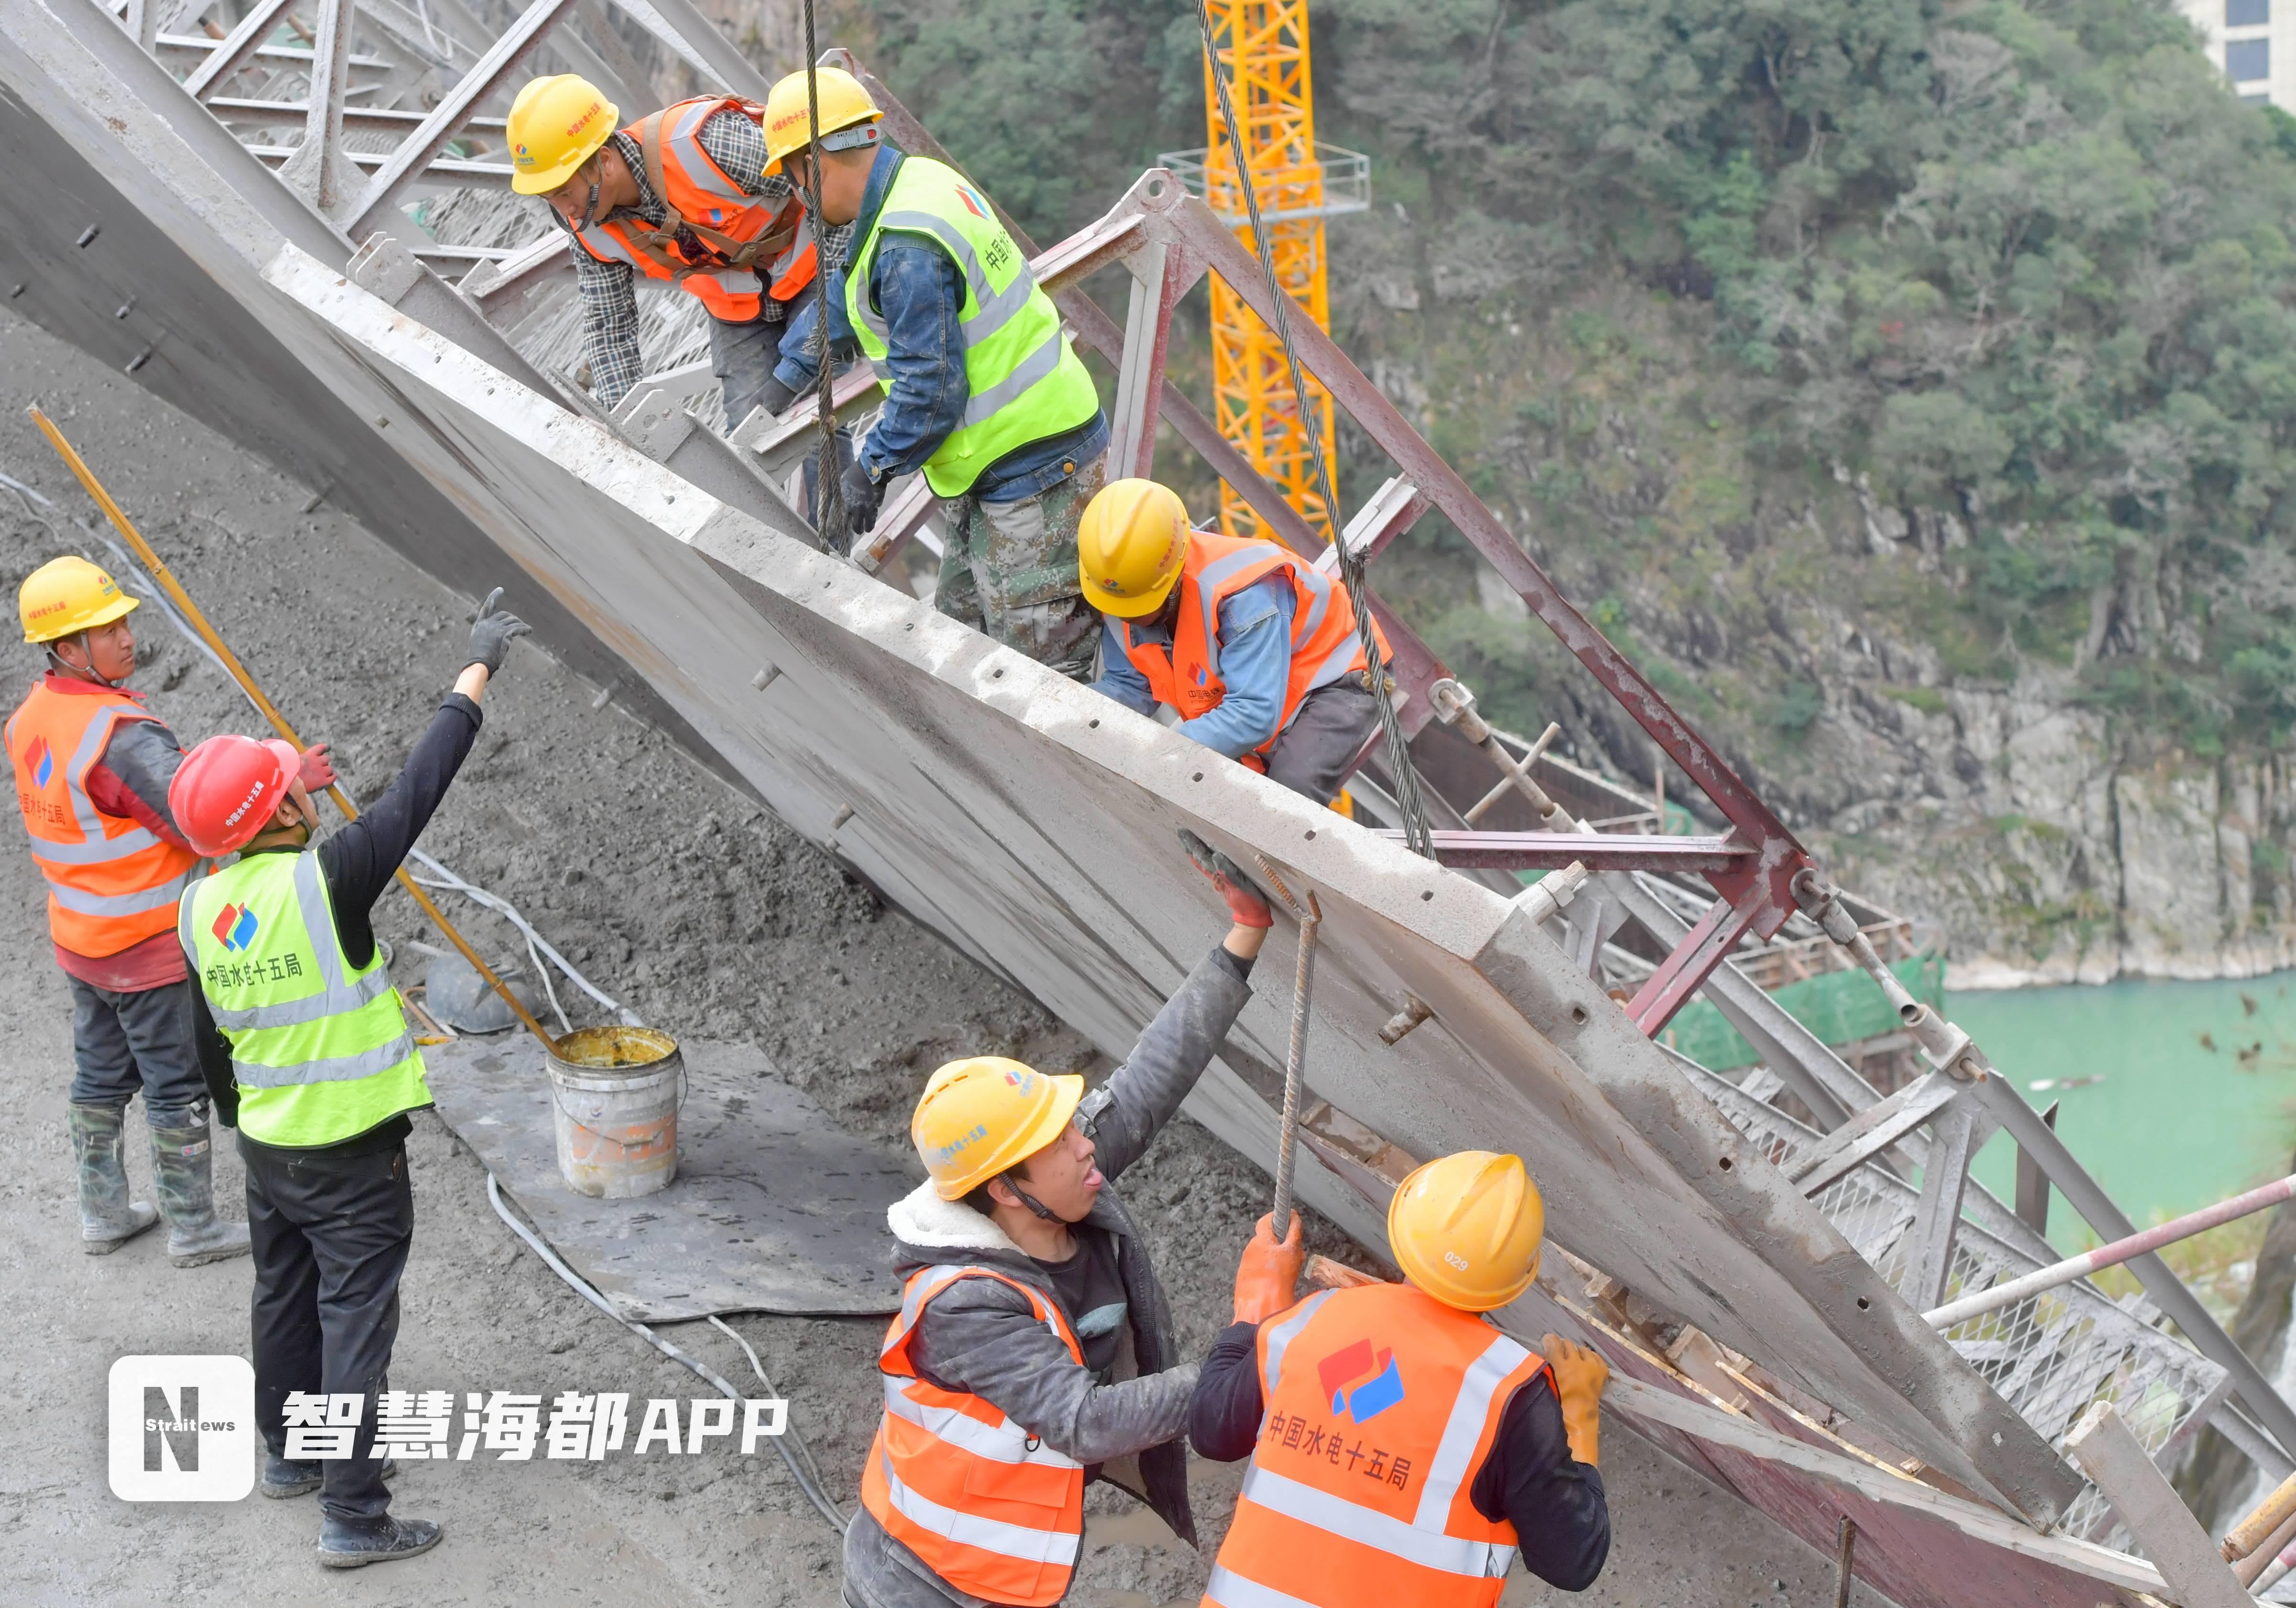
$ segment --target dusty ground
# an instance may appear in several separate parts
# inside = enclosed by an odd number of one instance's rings
[[[0,1177],[0,1534],[12,1552],[0,1599],[33,1604],[239,1604],[283,1590],[308,1604],[834,1604],[834,1542],[770,1454],[413,1465],[397,1485],[398,1512],[445,1521],[445,1544],[413,1562],[337,1576],[312,1563],[316,1503],[133,1506],[111,1496],[104,1473],[104,1377],[124,1353],[245,1352],[250,1264],[172,1270],[157,1234],[103,1259],[78,1254],[64,1109],[70,1062],[68,990],[48,956],[37,877],[21,852],[0,852],[0,902],[16,962],[0,974],[0,1120],[18,1159]],[[486,731],[423,846],[465,876],[511,898],[602,988],[681,1034],[750,1039],[855,1132],[898,1151],[924,1073],[952,1053],[993,1050],[1086,1069],[1089,1049],[1060,1024],[846,880],[833,863],[615,709],[542,652],[521,646],[486,701]],[[43,522],[0,492],[0,589],[62,550],[106,556],[73,522],[94,514],[21,412],[37,400],[62,423],[308,740],[328,737],[362,797],[379,790],[458,667],[468,609],[339,515],[299,513],[308,491],[26,324],[0,319],[0,469],[57,500]],[[567,1291],[494,1217],[478,1162],[428,1113],[410,1146],[420,1216],[392,1382],[411,1390],[614,1391],[689,1398],[703,1388]],[[1620,1431],[1603,1447],[1617,1541],[1603,1580],[1574,1600],[1517,1575],[1506,1601],[1699,1608],[1812,1608],[1832,1602],[1831,1567],[1783,1531]],[[1171,1287],[1185,1354],[1198,1354],[1226,1317],[1231,1256],[1264,1204],[1264,1176],[1183,1119],[1123,1185]],[[842,1501],[850,1504],[875,1413],[877,1322],[741,1318]],[[1195,1598],[1205,1566],[1126,1498],[1098,1491],[1075,1603],[1137,1605]],[[185,740],[255,726],[237,693],[148,609],[136,617],[149,661],[135,681]],[[705,1325],[670,1333],[737,1383],[749,1376],[735,1346]],[[1198,1464],[1199,1514],[1216,1543],[1235,1473]],[[387,938],[438,940],[395,893],[378,911]],[[514,954],[504,924],[449,901],[498,959]],[[226,1144],[217,1174],[227,1216],[241,1217],[240,1171]]]

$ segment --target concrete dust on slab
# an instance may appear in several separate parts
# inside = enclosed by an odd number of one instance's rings
[[[16,963],[1,975],[0,1122],[14,1136],[15,1164],[0,1177],[0,1407],[7,1415],[0,1499],[8,1604],[233,1605],[284,1595],[304,1604],[832,1605],[838,1601],[835,1540],[770,1451],[555,1461],[411,1463],[395,1486],[395,1512],[444,1521],[444,1543],[420,1559],[339,1574],[316,1565],[316,1501],[133,1505],[112,1497],[105,1476],[104,1377],[121,1354],[246,1352],[250,1263],[173,1270],[156,1232],[103,1259],[79,1254],[65,1107],[70,1065],[69,990],[51,958],[37,874],[16,842],[0,855],[0,909]],[[485,729],[422,846],[463,876],[509,899],[604,991],[679,1037],[742,1041],[857,1136],[903,1158],[912,1103],[932,1067],[958,1054],[1007,1053],[1051,1070],[1105,1074],[1104,1059],[1039,1007],[878,901],[815,848],[531,645],[519,645],[485,701]],[[294,482],[29,324],[0,316],[0,469],[55,500],[43,511],[0,491],[0,588],[65,550],[111,562],[78,522],[100,517],[22,414],[35,401],[56,419],[307,742],[332,740],[339,769],[360,802],[383,789],[457,671],[472,604],[428,578]],[[418,1114],[409,1150],[418,1213],[391,1383],[403,1391],[604,1391],[690,1399],[708,1388],[587,1307],[503,1227],[486,1201],[484,1169],[432,1114]],[[1812,1608],[1833,1601],[1831,1563],[1615,1426],[1603,1443],[1617,1542],[1603,1579],[1575,1598],[1517,1574],[1507,1604]],[[1120,1184],[1168,1286],[1183,1357],[1198,1357],[1227,1320],[1234,1257],[1267,1201],[1267,1176],[1183,1118]],[[851,1506],[879,1408],[876,1319],[734,1318],[762,1357],[841,1504]],[[1192,1554],[1127,1496],[1096,1486],[1073,1602],[1097,1608],[1193,1600],[1226,1522],[1241,1468],[1191,1464],[1206,1553]],[[149,609],[138,612],[139,689],[185,741],[258,726],[234,687]],[[676,1325],[664,1335],[746,1390],[753,1376],[734,1343],[705,1325]],[[525,960],[510,924],[448,893],[441,907],[494,961]],[[443,941],[401,893],[377,906],[377,931],[393,945]],[[243,1218],[242,1172],[229,1142],[217,1146],[218,1206]],[[129,1120],[130,1177],[149,1192],[140,1105]],[[1338,1256],[1361,1256],[1311,1215],[1310,1245]],[[576,1026],[604,1018],[578,990],[559,989]],[[15,662],[19,687],[39,669],[29,648]],[[525,578],[502,575],[513,610]]]

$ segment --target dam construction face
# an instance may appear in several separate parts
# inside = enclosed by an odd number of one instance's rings
[[[1119,1058],[1216,934],[1177,829],[1192,831],[1321,910],[1297,1193],[1378,1257],[1393,1186],[1420,1160],[1468,1148],[1519,1153],[1543,1192],[1553,1248],[1536,1288],[1494,1318],[1529,1345],[1551,1329],[1600,1349],[1613,1372],[1606,1406],[1640,1433],[1830,1555],[1853,1523],[1857,1579],[1907,1608],[1989,1602],[2207,1601],[2151,1482],[2212,1425],[2276,1482],[2296,1466],[2296,1415],[2155,1255],[2130,1261],[2145,1296],[2122,1302],[2072,1282],[1941,1326],[1923,1315],[2057,1261],[2037,1224],[1967,1176],[1977,1148],[2005,1126],[2039,1176],[2106,1242],[2132,1227],[1983,1055],[1906,981],[1922,950],[1909,923],[1833,888],[1784,824],[1548,579],[1463,479],[1320,331],[1297,331],[1300,361],[1392,469],[1340,538],[1364,562],[1431,510],[1450,521],[1570,651],[1587,679],[1697,787],[1685,834],[1645,797],[1487,725],[1439,658],[1374,595],[1432,830],[1433,858],[1412,851],[1395,800],[1409,785],[1371,750],[1349,820],[1072,683],[888,584],[906,551],[936,546],[938,509],[921,480],[894,487],[878,529],[849,554],[819,540],[792,489],[815,422],[756,414],[726,437],[693,406],[693,364],[665,365],[605,414],[571,376],[565,246],[442,243],[406,203],[497,188],[509,169],[450,143],[502,103],[574,7],[537,4],[505,37],[467,37],[446,84],[376,15],[330,0],[320,33],[370,91],[329,108],[325,78],[259,73],[265,30],[138,39],[87,0],[0,0],[0,124],[18,157],[0,182],[0,272],[18,311],[271,461],[458,593],[518,574],[540,641],[946,941]],[[1175,307],[1208,274],[1269,316],[1267,284],[1227,225],[1157,168],[1085,231],[1033,252],[1032,272],[1111,380],[1111,477],[1151,474],[1166,426],[1306,557],[1338,559],[1164,374]],[[1185,1110],[1256,1164],[1276,1154],[1291,1002],[1265,983]],[[1866,973],[1898,1013],[1857,1039],[1910,1046],[1893,1067],[1811,1030],[1771,994],[1788,979]],[[627,9],[712,84],[762,101],[763,78],[683,0]],[[1755,1059],[1713,1071],[1691,1057],[1691,1010],[1727,1024]],[[832,52],[871,87],[902,150],[941,152],[863,63]],[[879,399],[865,365],[833,390],[840,417],[858,423]],[[695,332],[683,298],[649,313],[672,348]],[[1297,929],[1279,923],[1261,977],[1289,975]],[[1126,292],[1122,322],[1086,295],[1086,282]],[[2134,1470],[2100,1450],[2117,1435],[2142,1449]]]

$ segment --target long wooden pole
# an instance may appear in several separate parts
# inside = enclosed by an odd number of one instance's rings
[[[56,426],[37,406],[27,412],[73,473],[280,736],[300,751],[304,745],[299,737],[204,616],[192,598]],[[520,1021],[549,1050],[555,1052],[556,1041],[460,933],[402,866],[395,874],[425,915],[508,1005]],[[347,820],[356,820],[358,811],[340,786],[331,784],[325,791]]]

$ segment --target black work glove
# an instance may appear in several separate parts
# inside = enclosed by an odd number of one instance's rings
[[[531,628],[520,618],[498,609],[504,589],[498,587],[491,591],[480,607],[472,635],[465,669],[472,665],[484,665],[491,676],[500,672],[511,640],[529,633]]]
[[[786,412],[799,394],[780,380],[777,375],[769,376],[758,394],[757,405],[777,418]]]
[[[882,485],[871,478],[864,463],[857,456],[840,476],[840,493],[845,510],[848,534],[857,537],[872,530],[877,521]]]

